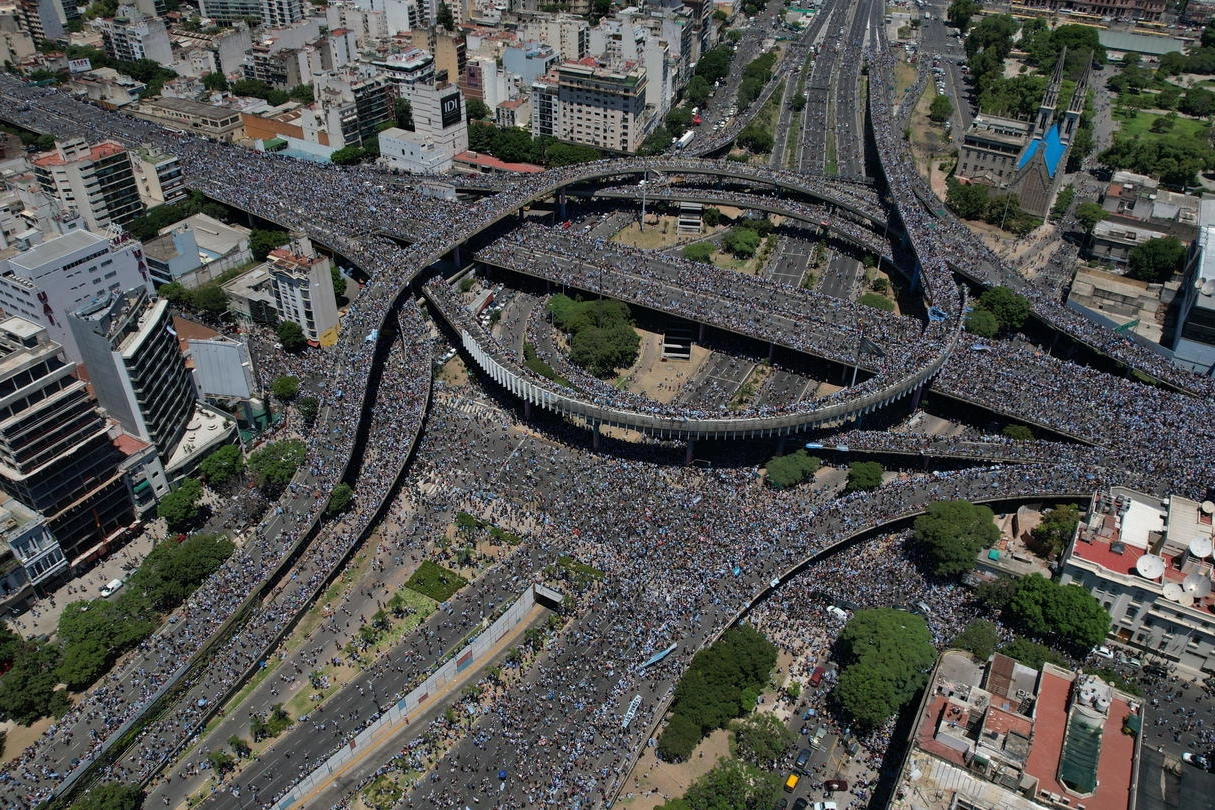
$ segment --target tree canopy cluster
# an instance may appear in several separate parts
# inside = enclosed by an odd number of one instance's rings
[[[1172,76],[1188,73],[1207,75],[1215,74],[1215,21],[1207,23],[1203,30],[1197,47],[1193,47],[1185,54],[1176,51],[1163,54],[1160,58],[1157,72],[1167,76]]]
[[[799,737],[789,725],[772,713],[758,711],[733,722],[731,726],[734,737],[734,749],[738,757],[748,764],[767,770],[774,770],[780,761],[793,747]]]
[[[765,481],[769,485],[779,489],[797,485],[810,478],[817,472],[821,465],[821,460],[808,454],[805,449],[800,449],[794,453],[771,458],[765,465],[766,473]]]
[[[978,553],[999,540],[999,530],[994,521],[994,514],[990,508],[960,500],[949,500],[929,504],[925,513],[914,521],[913,538],[923,551],[929,569],[934,576],[948,578],[958,577],[968,572],[974,567]]]
[[[1009,287],[997,286],[983,292],[969,314],[965,325],[967,330],[982,337],[993,337],[998,334],[1014,332],[1021,328],[1031,313],[1031,306],[1027,298],[1014,292]]]
[[[1036,551],[1049,559],[1058,556],[1071,541],[1081,516],[1078,506],[1072,503],[1064,503],[1045,513],[1040,523],[1031,532],[1032,540]]]
[[[160,230],[193,215],[202,213],[225,222],[231,222],[232,212],[228,207],[207,199],[201,193],[194,191],[183,201],[176,203],[168,203],[147,209],[142,215],[131,220],[123,227],[129,234],[142,241],[147,241],[156,237]]]
[[[253,452],[248,458],[248,466],[255,476],[259,486],[275,491],[287,485],[306,456],[306,447],[304,441],[292,439],[273,442]]]
[[[1078,654],[1084,654],[1102,642],[1109,630],[1111,620],[1108,612],[1086,589],[1074,584],[1062,585],[1036,573],[1016,579],[1016,590],[1003,615],[1008,622],[1026,634],[1047,643]]]
[[[1135,246],[1128,255],[1128,277],[1153,283],[1163,283],[1170,280],[1184,268],[1187,248],[1175,235],[1150,239]]]
[[[112,58],[104,50],[88,45],[69,45],[61,47],[67,59],[88,58],[94,69],[104,67],[113,69],[147,85],[143,95],[147,97],[159,95],[165,82],[176,77],[177,73],[153,60],[145,59],[125,61]],[[64,70],[58,75],[61,81],[68,78],[68,71]],[[59,43],[52,43],[52,48],[60,49]]]
[[[142,787],[136,784],[123,784],[110,782],[91,787],[84,795],[70,806],[70,810],[139,810],[144,801],[144,791]]]
[[[757,810],[773,807],[779,799],[781,790],[781,777],[776,773],[763,770],[734,758],[723,758],[710,770],[691,784],[682,798],[670,799],[656,810]]]
[[[657,743],[658,755],[668,762],[684,762],[705,734],[752,710],[776,662],[776,648],[766,637],[749,625],[743,625],[726,631],[717,642],[696,654],[676,689],[668,723]]]
[[[557,327],[570,335],[570,358],[572,362],[598,376],[610,375],[615,369],[631,365],[636,358],[641,339],[634,330],[631,312],[627,304],[616,300],[600,299],[587,301],[573,299],[561,294],[550,297],[548,308]]]
[[[238,478],[243,474],[246,468],[244,456],[239,446],[233,444],[229,444],[213,452],[203,459],[199,466],[199,471],[209,484],[216,486],[220,486]]]
[[[488,122],[474,121],[468,126],[469,150],[491,155],[503,161],[530,163],[551,168],[598,160],[603,154],[593,147],[581,144],[565,144],[550,136],[533,136],[526,130],[516,127],[502,128]]]
[[[740,109],[744,108],[760,96],[767,83],[772,77],[772,71],[776,63],[777,55],[775,51],[769,51],[762,54],[750,62],[743,70],[737,94],[737,104]]]
[[[1211,150],[1204,139],[1169,133],[1168,137],[1152,136],[1116,137],[1112,145],[1098,155],[1098,160],[1106,167],[1116,170],[1128,170],[1158,178],[1165,185],[1177,188],[1197,185],[1197,175],[1204,170],[1215,169],[1215,151]]]
[[[105,673],[121,655],[150,636],[161,616],[178,605],[233,552],[233,544],[222,536],[201,533],[180,543],[165,540],[153,549],[122,590],[110,598],[72,602],[63,608],[54,643],[29,642],[16,650],[11,669],[0,677],[0,716],[26,725],[46,715],[60,713],[67,705],[66,695],[56,689],[61,682],[71,689],[84,689]]]
[[[1041,220],[1024,211],[1016,195],[1008,194],[993,196],[987,186],[977,183],[963,183],[951,177],[948,182],[946,204],[959,218],[984,221],[1019,235],[1025,235],[1041,224]]]
[[[884,469],[880,463],[869,461],[859,461],[850,463],[844,492],[850,492],[875,489],[881,486]]]
[[[986,661],[994,652],[1000,640],[999,629],[992,621],[977,619],[968,623],[950,643],[953,647],[971,652],[980,661]]]
[[[858,610],[845,626],[839,637],[838,646],[843,667],[833,693],[842,709],[858,725],[868,728],[879,726],[911,699],[923,685],[936,654],[928,626],[922,616],[891,608]]]
[[[157,515],[165,520],[170,532],[176,533],[187,530],[202,516],[201,500],[202,494],[202,485],[199,480],[192,478],[185,478],[177,487],[161,498],[157,506]]]
[[[304,104],[311,104],[314,100],[313,86],[307,84],[297,86],[288,91],[276,89],[264,81],[252,79],[240,79],[233,83],[230,88],[233,95],[259,98],[274,106],[278,106],[294,100]]]

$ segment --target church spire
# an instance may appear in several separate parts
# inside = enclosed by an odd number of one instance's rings
[[[1070,143],[1074,136],[1085,107],[1088,84],[1092,68],[1092,55],[1090,51],[1085,61],[1085,67],[1076,85],[1068,106],[1061,133],[1061,140],[1065,143]]]
[[[1043,99],[1040,105],[1037,119],[1032,136],[1037,137],[1043,136],[1050,128],[1053,121],[1063,77],[1067,51],[1066,45],[1062,50],[1052,76],[1046,88]]]

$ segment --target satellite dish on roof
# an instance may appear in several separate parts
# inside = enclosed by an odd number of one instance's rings
[[[1215,295],[1215,279],[1208,279],[1203,283],[1201,291],[1202,294],[1208,296]]]
[[[1213,548],[1212,539],[1208,537],[1199,537],[1192,540],[1189,545],[1190,554],[1196,557],[1206,557],[1211,555]]]
[[[1210,595],[1212,588],[1212,584],[1210,578],[1198,573],[1193,573],[1186,576],[1181,584],[1184,592],[1196,598],[1200,598]]]
[[[1202,502],[1201,509],[1204,514],[1210,514],[1215,513],[1215,502],[1209,501],[1211,500],[1207,500]]]
[[[1150,579],[1156,579],[1163,575],[1165,568],[1165,562],[1161,557],[1149,554],[1145,554],[1136,561],[1136,569],[1139,574],[1145,578]]]
[[[1183,593],[1181,597],[1178,601],[1179,604],[1185,607],[1191,607],[1194,603],[1195,597],[1187,593]]]
[[[1181,585],[1175,582],[1171,582],[1164,585],[1163,590],[1163,596],[1171,601],[1179,601],[1184,593]]]

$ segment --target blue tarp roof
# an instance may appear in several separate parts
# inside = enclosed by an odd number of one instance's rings
[[[1053,179],[1061,159],[1066,150],[1066,145],[1061,141],[1058,124],[1054,124],[1043,137],[1033,139],[1026,147],[1018,160],[1017,169],[1023,168],[1034,156],[1040,148],[1045,149],[1043,153],[1048,173]]]

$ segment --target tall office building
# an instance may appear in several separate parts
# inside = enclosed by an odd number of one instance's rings
[[[319,341],[324,333],[337,328],[338,314],[331,273],[331,259],[316,255],[308,237],[298,237],[286,247],[272,250],[268,257],[268,269],[273,288],[276,310],[280,319],[292,321],[300,325],[308,341]]]
[[[171,325],[168,302],[154,297],[140,286],[114,295],[108,295],[68,318],[99,404],[129,433],[155,446],[162,460],[169,459],[185,432],[193,411],[196,399],[195,391]]]
[[[20,316],[47,329],[51,339],[62,345],[70,359],[81,363],[80,351],[67,323],[67,316],[105,293],[115,293],[139,285],[152,289],[140,242],[124,238],[106,238],[85,230],[75,230],[31,248],[0,263],[0,310],[7,314]]]
[[[136,6],[120,5],[116,17],[93,20],[91,24],[94,30],[100,33],[105,52],[114,59],[125,61],[148,59],[165,66],[173,64],[172,47],[165,22],[159,18],[144,15]]]
[[[627,62],[621,70],[602,66],[596,59],[589,58],[563,63],[557,69],[558,84],[560,139],[626,153],[635,151],[644,139],[647,75],[645,67]]]
[[[133,514],[129,493],[120,466],[125,458],[111,440],[107,424],[89,395],[86,383],[75,375],[76,364],[67,359],[61,346],[51,340],[44,328],[15,316],[0,322],[0,489],[30,508],[41,512],[70,564],[76,565],[103,551],[108,543],[119,537],[132,524]]]
[[[78,209],[90,229],[102,230],[112,223],[124,224],[142,214],[144,210],[129,153],[122,145],[112,141],[105,141],[91,146],[81,137],[56,143],[56,150],[37,156],[33,161],[35,177],[45,192]]]
[[[304,17],[302,0],[200,0],[200,12],[202,16],[223,23],[233,23],[240,20],[260,19],[262,25],[271,28],[285,27]]]

